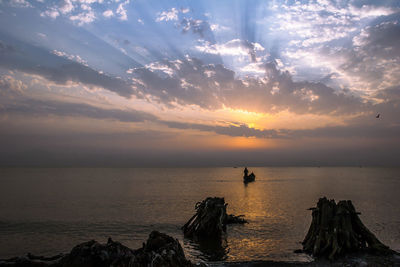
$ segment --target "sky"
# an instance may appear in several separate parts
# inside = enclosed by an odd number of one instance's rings
[[[177,1],[153,0],[0,0],[0,166],[81,166],[130,167],[203,166],[365,166],[399,166],[400,152],[400,1],[357,0],[317,1],[196,0]]]

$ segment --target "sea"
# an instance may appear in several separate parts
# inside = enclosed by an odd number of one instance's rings
[[[247,167],[256,174],[255,182],[243,184],[243,167],[224,167],[219,168],[0,168],[0,259],[24,255],[29,252],[38,255],[52,255],[69,252],[76,244],[94,239],[102,243],[109,237],[131,248],[140,248],[153,229],[166,233],[178,239],[187,257],[194,262],[202,261],[211,263],[239,261],[269,260],[278,261],[312,261],[306,254],[295,254],[294,250],[299,249],[311,223],[311,207],[315,207],[318,199],[325,196],[330,199],[352,201],[364,224],[384,243],[396,251],[400,251],[400,168],[342,167]],[[225,197],[229,214],[244,215],[249,223],[242,225],[230,225],[227,229],[227,234],[220,244],[200,244],[184,238],[181,228],[195,212],[195,204],[209,197]]]

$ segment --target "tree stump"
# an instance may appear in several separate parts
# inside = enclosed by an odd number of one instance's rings
[[[213,197],[209,197],[204,200],[196,204],[195,207],[196,212],[182,228],[184,233],[185,237],[191,238],[202,239],[220,239],[226,231],[226,225],[234,223],[246,223],[246,220],[242,218],[243,215],[238,216],[232,215],[227,215],[226,210],[227,204],[225,203],[224,198]]]
[[[347,200],[340,201],[336,204],[334,200],[329,200],[325,197],[319,199],[316,208],[310,208],[312,211],[312,221],[306,237],[302,243],[303,247],[303,251],[317,257],[326,257],[331,260],[351,252],[358,252],[362,251],[367,252],[388,254],[394,252],[378,240],[364,225],[361,221],[351,201]]]

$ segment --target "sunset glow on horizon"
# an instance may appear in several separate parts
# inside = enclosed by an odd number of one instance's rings
[[[400,3],[396,1],[287,1],[207,1],[83,0],[2,0],[0,4],[0,141],[2,148],[1,161],[3,166],[30,165],[124,165],[205,165],[270,164],[274,165],[325,164],[332,165],[399,164],[394,160],[400,153]]]

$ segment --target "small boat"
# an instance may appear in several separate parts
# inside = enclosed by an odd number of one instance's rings
[[[246,176],[247,175],[243,176],[243,182],[246,183],[252,182],[255,181],[255,174],[252,172],[251,174]]]

